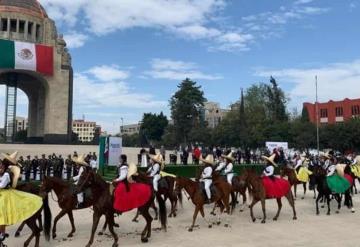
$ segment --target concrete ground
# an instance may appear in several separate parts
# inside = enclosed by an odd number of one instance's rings
[[[240,214],[238,206],[235,212],[229,219],[231,227],[226,229],[222,224],[211,229],[207,228],[207,224],[199,217],[197,221],[200,227],[191,232],[186,231],[191,222],[194,206],[184,197],[184,207],[179,209],[178,218],[169,218],[168,223],[168,232],[154,231],[149,243],[142,245],[139,235],[145,225],[142,218],[138,224],[130,221],[135,214],[135,210],[115,219],[121,225],[116,230],[120,238],[118,246],[133,246],[166,247],[170,246],[199,247],[228,247],[239,246],[268,247],[308,246],[325,247],[351,247],[358,246],[360,213],[360,195],[355,195],[353,199],[355,208],[357,212],[353,214],[346,208],[342,208],[339,215],[335,213],[336,205],[332,200],[332,215],[326,216],[326,209],[322,209],[319,216],[315,216],[315,203],[312,192],[308,192],[304,200],[297,198],[296,203],[296,208],[299,220],[292,220],[292,211],[287,201],[283,198],[283,208],[279,219],[275,223],[272,219],[277,209],[276,201],[270,200],[266,202],[268,219],[266,224],[261,224],[260,220],[255,223],[251,222],[248,208]],[[70,228],[68,218],[65,217],[59,221],[57,230],[58,239],[46,243],[42,236],[41,241],[41,246],[73,247],[85,246],[89,238],[92,221],[92,209],[84,209],[74,213],[77,230],[73,238],[66,238]],[[11,236],[7,241],[8,247],[15,247],[22,246],[25,240],[29,235],[29,230],[26,226],[21,238],[13,238],[16,226],[12,226],[7,229]],[[112,240],[108,235],[103,236],[97,236],[93,246],[98,247],[112,246]],[[50,198],[53,217],[59,212],[59,208],[54,201]],[[258,220],[262,216],[260,203],[255,208],[255,214]],[[216,220],[209,217],[210,209],[209,205],[206,209],[206,215],[208,219]],[[159,222],[153,222],[153,229],[160,226]],[[299,196],[303,189],[299,188]]]

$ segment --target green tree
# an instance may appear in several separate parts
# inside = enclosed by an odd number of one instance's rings
[[[201,90],[201,86],[197,86],[195,82],[187,78],[178,85],[178,91],[171,97],[170,101],[171,115],[174,122],[175,133],[178,140],[187,143],[189,139],[189,135],[192,129],[196,126],[201,124],[200,117],[202,109],[206,100],[203,91]]]
[[[140,129],[141,129],[141,133],[146,137],[146,140],[151,141],[160,141],[164,133],[165,129],[168,125],[168,121],[165,115],[161,112],[158,116],[158,114],[146,113],[143,116],[143,117]]]
[[[306,107],[303,107],[301,117],[301,121],[304,122],[309,122],[310,120],[308,111]]]
[[[288,119],[288,115],[286,112],[286,108],[287,100],[284,93],[280,87],[278,87],[278,85],[275,79],[271,76],[270,79],[270,85],[267,85],[266,95],[267,99],[267,107],[270,119],[273,121],[279,121],[277,122],[287,121]]]

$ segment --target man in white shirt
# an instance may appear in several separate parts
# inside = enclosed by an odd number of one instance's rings
[[[96,173],[97,169],[97,160],[93,157],[95,156],[91,156],[90,160],[89,164],[90,162],[90,166]]]
[[[205,191],[206,193],[207,199],[206,203],[210,203],[211,201],[211,190],[210,188],[212,184],[212,175],[213,169],[212,167],[214,164],[212,155],[208,155],[205,160],[200,155],[200,159],[203,163],[205,167],[203,170],[203,171],[200,178],[200,182],[204,182]]]
[[[224,173],[227,179],[227,181],[231,186],[232,184],[232,180],[234,175],[233,168],[233,162],[236,160],[233,157],[233,152],[231,152],[227,155],[222,155],[222,156],[225,160],[226,164],[225,166]]]
[[[85,169],[85,167],[88,167],[89,165],[85,160],[85,155],[80,155],[80,156],[74,159],[73,161],[80,167],[79,170],[78,175],[73,177],[74,184],[77,185],[80,178]],[[84,193],[82,192],[77,194],[77,199],[78,201],[77,208],[82,208],[84,203]]]
[[[158,181],[160,180],[161,176],[160,177],[161,165],[159,165],[163,163],[163,159],[161,154],[156,154],[158,155],[150,155],[150,162],[151,166],[149,168],[147,172],[148,176],[153,178],[153,187],[155,192],[159,191],[158,190]]]
[[[266,166],[263,172],[263,175],[267,177],[272,178],[274,177],[275,166],[277,166],[278,165],[274,162],[276,155],[277,154],[273,154],[273,155],[269,157],[263,156],[262,155],[262,159],[266,160]]]

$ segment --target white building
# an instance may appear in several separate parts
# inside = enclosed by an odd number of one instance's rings
[[[16,132],[22,131],[27,129],[28,127],[28,121],[27,119],[23,117],[18,117],[17,115],[16,120],[16,125],[15,123],[16,128]]]
[[[211,128],[215,128],[222,120],[225,116],[227,114],[228,110],[224,109],[221,109],[220,104],[215,102],[205,102],[204,106],[205,116],[205,121],[207,121],[209,127]]]
[[[74,133],[78,134],[79,141],[84,142],[91,142],[94,138],[95,132],[97,128],[101,128],[101,127],[96,125],[96,122],[92,122],[83,120],[74,120],[72,125],[72,129]]]
[[[120,127],[120,133],[123,135],[129,135],[138,134],[140,131],[141,123],[136,123],[138,124],[134,124],[124,125]]]

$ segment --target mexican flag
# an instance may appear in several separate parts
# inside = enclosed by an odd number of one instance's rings
[[[31,43],[14,41],[8,40],[0,40],[0,69],[13,69],[28,70],[35,71],[46,75],[53,76],[53,47],[35,44]]]

